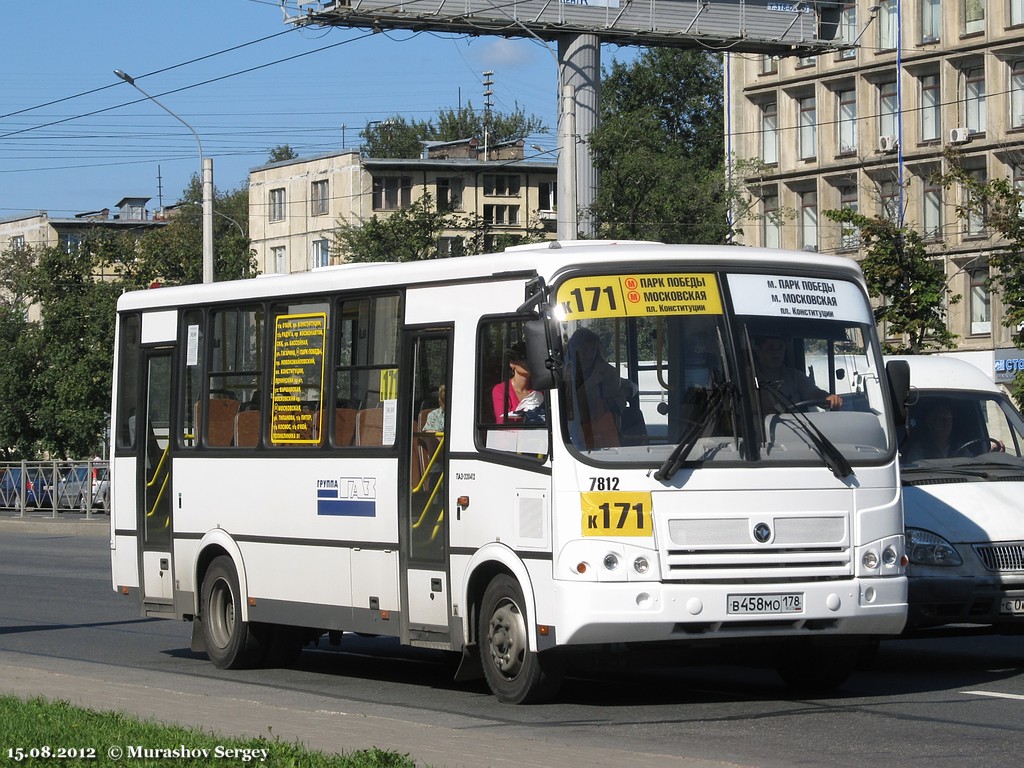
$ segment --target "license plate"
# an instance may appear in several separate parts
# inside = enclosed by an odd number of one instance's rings
[[[783,594],[727,595],[727,614],[776,614],[799,613],[803,611],[804,601],[803,593]]]
[[[1007,615],[1024,616],[1024,597],[1004,597],[1000,599],[1000,614]]]

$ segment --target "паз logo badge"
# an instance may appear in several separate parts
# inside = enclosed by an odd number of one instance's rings
[[[322,479],[317,481],[317,515],[371,517],[376,517],[376,499],[375,488],[376,478],[354,477],[344,477],[336,479]]]

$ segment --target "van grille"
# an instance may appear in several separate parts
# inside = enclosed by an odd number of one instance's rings
[[[987,570],[998,572],[1015,572],[1024,571],[1024,542],[1014,542],[988,545],[975,545],[975,550]]]

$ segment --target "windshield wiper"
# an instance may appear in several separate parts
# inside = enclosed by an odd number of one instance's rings
[[[713,386],[706,407],[706,413],[702,422],[692,424],[665,462],[654,474],[654,478],[661,481],[670,480],[683,464],[701,436],[711,423],[720,413],[726,401],[726,397],[734,395],[734,387],[731,382],[724,382]]]
[[[786,413],[794,417],[795,422],[801,426],[822,457],[826,465],[838,479],[842,480],[854,473],[852,466],[846,458],[804,413],[794,407],[795,403],[775,387],[767,386],[761,388],[770,394],[784,408]]]

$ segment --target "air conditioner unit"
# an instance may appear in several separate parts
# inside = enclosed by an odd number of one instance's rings
[[[878,141],[878,148],[880,153],[895,153],[899,147],[899,143],[897,137],[892,135],[880,135]]]
[[[954,144],[963,144],[969,142],[971,139],[971,129],[964,127],[957,127],[950,130],[949,139],[949,143]]]

